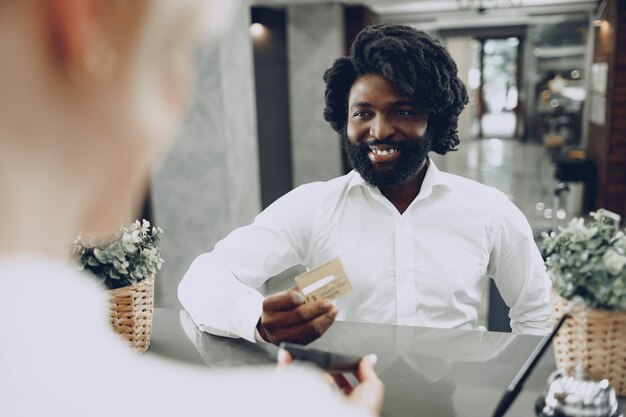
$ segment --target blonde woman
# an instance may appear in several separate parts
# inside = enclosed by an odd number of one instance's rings
[[[382,399],[382,386],[374,372],[372,359],[361,362],[361,384],[347,400],[334,393],[319,375],[302,369],[270,370],[210,371],[134,355],[108,328],[106,295],[94,281],[72,270],[65,262],[67,244],[79,231],[95,235],[113,233],[136,208],[153,164],[159,159],[183,114],[191,77],[191,54],[198,32],[220,19],[217,1],[195,0],[0,0],[0,329],[0,416],[99,416],[294,415],[363,415],[379,413]]]

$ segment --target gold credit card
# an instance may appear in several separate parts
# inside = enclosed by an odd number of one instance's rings
[[[314,302],[320,300],[333,300],[349,292],[352,288],[349,280],[343,266],[338,258],[337,258],[319,267],[295,277],[295,282],[304,295],[307,302]]]

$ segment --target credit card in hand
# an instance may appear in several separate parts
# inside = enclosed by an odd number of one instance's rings
[[[351,284],[340,260],[337,258],[319,267],[295,277],[296,284],[303,294],[307,302],[314,302],[320,300],[334,300],[347,293],[352,289]]]

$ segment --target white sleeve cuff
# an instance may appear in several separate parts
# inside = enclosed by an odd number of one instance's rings
[[[262,337],[259,332],[258,329],[255,328],[255,339],[257,343],[266,345],[270,345],[271,343],[262,338]]]
[[[234,330],[237,335],[251,342],[255,343],[258,341],[256,335],[258,331],[256,327],[259,320],[262,314],[262,306],[264,298],[261,294],[255,291],[252,291],[239,298],[228,312],[230,316],[224,320],[230,323],[229,328]]]

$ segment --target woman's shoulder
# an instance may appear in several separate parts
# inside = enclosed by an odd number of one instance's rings
[[[46,346],[53,348],[57,340],[61,344],[81,344],[83,340],[94,339],[101,340],[116,340],[108,322],[108,301],[106,291],[94,277],[77,270],[70,263],[33,256],[24,255],[8,258],[0,258],[0,321],[4,329],[11,329],[22,337],[22,342],[29,337],[38,340],[46,340]]]

